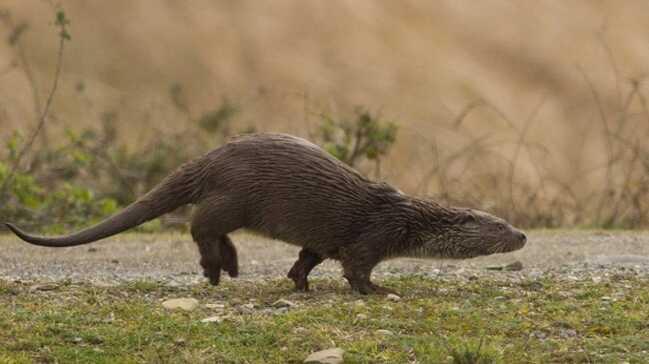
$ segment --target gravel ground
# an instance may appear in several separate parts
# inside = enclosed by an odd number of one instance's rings
[[[198,262],[198,253],[188,234],[124,234],[107,240],[79,247],[55,249],[31,246],[10,235],[0,235],[0,279],[28,281],[54,281],[91,282],[99,284],[111,284],[142,279],[163,281],[171,285],[191,284],[203,281]],[[419,274],[440,277],[463,277],[470,279],[484,275],[519,278],[536,278],[546,275],[558,276],[563,279],[602,278],[621,273],[649,276],[649,232],[600,231],[529,231],[529,241],[525,248],[517,252],[461,261],[439,260],[397,259],[384,262],[374,270],[376,277],[405,274]],[[299,248],[243,232],[232,236],[239,253],[241,275],[239,279],[253,280],[283,277],[296,259]],[[339,263],[329,261],[314,269],[312,277],[341,276]],[[522,270],[497,270],[516,261],[522,263]]]

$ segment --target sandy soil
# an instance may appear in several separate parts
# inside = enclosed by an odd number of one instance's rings
[[[105,241],[79,247],[58,249],[30,246],[9,235],[0,236],[0,279],[31,281],[67,280],[106,283],[144,279],[163,280],[171,284],[197,283],[203,280],[198,262],[198,254],[189,236],[184,234],[125,234]],[[591,275],[606,274],[619,270],[631,271],[649,276],[649,232],[533,231],[528,234],[529,241],[525,248],[517,252],[461,261],[405,259],[396,259],[382,263],[375,270],[375,275],[381,276],[397,274],[450,275],[512,274],[537,277],[544,274],[561,274],[569,277],[586,272]],[[241,279],[250,280],[281,277],[285,275],[297,256],[298,249],[282,242],[270,240],[246,233],[237,233],[232,236],[239,250]],[[336,262],[326,262],[314,270],[312,276],[340,276],[340,268]],[[492,270],[496,266],[502,266],[519,260],[523,266],[522,271],[510,272]]]

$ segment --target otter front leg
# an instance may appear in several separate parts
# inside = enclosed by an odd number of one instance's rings
[[[222,269],[227,272],[230,277],[238,277],[239,272],[238,267],[238,258],[236,249],[229,237],[227,235],[223,235],[220,240],[220,244],[219,245],[222,263]]]
[[[205,277],[207,277],[212,285],[218,285],[220,280],[221,270],[226,271],[232,277],[238,276],[238,259],[236,250],[232,242],[226,234],[237,229],[241,226],[240,221],[228,209],[223,198],[205,199],[195,210],[191,225],[191,233],[195,242],[197,243],[201,257],[200,263],[203,268]]]
[[[318,254],[306,248],[304,248],[300,251],[298,260],[294,264],[287,276],[295,282],[295,289],[298,291],[309,291],[308,280],[308,275],[314,267],[321,263],[324,259]]]
[[[341,249],[341,261],[343,269],[343,275],[348,281],[353,291],[363,294],[379,294],[384,295],[391,294],[397,294],[395,291],[372,283],[370,279],[372,269],[380,262],[381,258],[374,255],[375,253],[353,248]]]

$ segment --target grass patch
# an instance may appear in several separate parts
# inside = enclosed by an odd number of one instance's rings
[[[308,294],[292,293],[288,280],[262,282],[228,281],[216,288],[205,285],[172,287],[153,282],[139,282],[113,287],[101,287],[68,283],[42,290],[28,284],[0,281],[0,362],[127,362],[301,363],[309,353],[336,346],[344,349],[346,363],[479,363],[576,362],[647,362],[649,356],[649,280],[630,275],[600,282],[547,279],[537,282],[490,279],[469,280],[455,279],[432,280],[415,276],[390,279],[383,283],[403,293],[402,301],[394,302],[381,297],[354,296],[340,280],[314,280],[315,291]],[[200,307],[190,312],[165,310],[161,305],[162,300],[175,297],[194,297],[200,302]],[[282,297],[297,304],[291,308],[278,308],[273,304]],[[219,323],[202,323],[201,319],[216,315],[224,319]]]

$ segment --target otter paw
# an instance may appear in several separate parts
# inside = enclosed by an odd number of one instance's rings
[[[220,280],[220,269],[217,274],[217,272],[204,270],[203,275],[209,280],[210,284],[215,286],[219,284]]]
[[[295,284],[295,290],[299,292],[305,292],[309,291],[309,288],[308,281],[305,277],[305,279],[300,279],[294,280]]]
[[[239,274],[238,265],[236,261],[234,262],[230,261],[223,264],[223,268],[222,269],[227,272],[230,277],[238,277]]]
[[[214,285],[218,285],[220,281],[221,270],[221,266],[204,260],[202,259],[200,263],[203,268],[203,276],[209,279],[210,284]]]
[[[298,272],[294,267],[287,275],[287,277],[294,281],[295,285],[295,291],[304,292],[308,291],[309,289],[307,277],[303,274],[298,273]]]
[[[388,288],[382,287],[377,285],[370,282],[364,282],[362,283],[352,284],[352,290],[357,293],[364,295],[371,295],[369,294],[382,295],[394,294],[398,295],[395,291]]]

